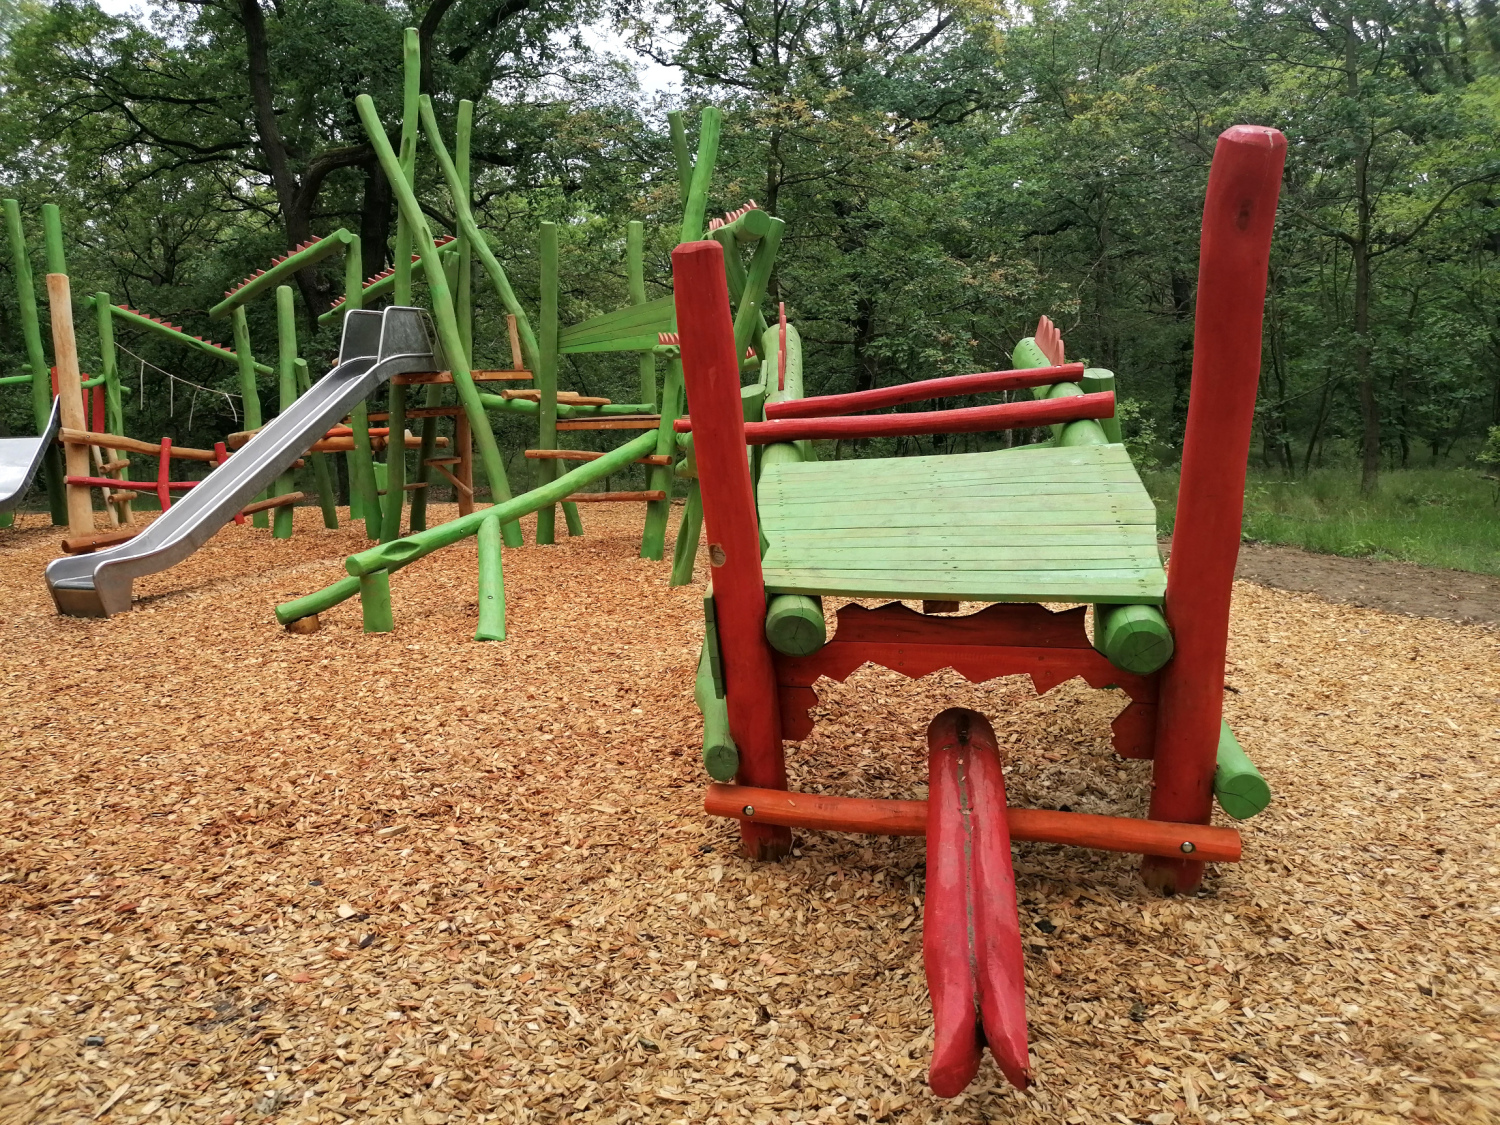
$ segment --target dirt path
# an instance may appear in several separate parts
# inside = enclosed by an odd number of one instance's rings
[[[1276,791],[1270,810],[1244,825],[1245,862],[1215,868],[1201,896],[1163,900],[1142,890],[1129,857],[1025,843],[1016,851],[1036,1086],[1010,1091],[989,1062],[964,1098],[939,1103],[925,1089],[931,1025],[922,965],[923,841],[806,832],[793,859],[757,867],[738,858],[732,825],[704,817],[693,674],[701,637],[701,584],[669,591],[665,565],[638,559],[639,513],[586,512],[587,537],[505,552],[509,639],[475,644],[475,547],[460,543],[393,576],[394,635],[364,636],[356,602],[329,611],[319,633],[296,637],[275,626],[273,605],[337,578],[357,534],[324,530],[306,508],[290,542],[231,526],[180,567],[138,582],[139,608],[108,622],[57,618],[39,577],[58,535],[38,522],[0,538],[0,1124],[224,1125],[551,1123],[1161,1125],[1300,1120],[1370,1125],[1500,1123],[1500,915],[1495,914],[1500,692],[1495,633],[1476,626],[1387,614],[1246,583],[1236,585],[1227,716]],[[817,730],[789,753],[794,787],[869,796],[916,797],[925,790],[925,723],[947,705],[987,713],[1008,751],[1007,786],[1016,804],[1118,814],[1143,812],[1150,764],[1115,759],[1107,730],[1120,698],[1067,683],[1039,698],[1021,676],[977,685],[944,671],[914,682],[873,667],[820,690]]]

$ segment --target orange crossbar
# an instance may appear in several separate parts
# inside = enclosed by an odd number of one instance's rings
[[[1010,808],[1007,813],[1011,838],[1181,859],[1186,855],[1203,862],[1238,862],[1242,856],[1239,832],[1230,828],[1046,810]],[[886,835],[924,836],[927,830],[927,802],[922,800],[891,800],[843,797],[724,784],[709,785],[703,807],[711,815],[812,830],[856,832]]]

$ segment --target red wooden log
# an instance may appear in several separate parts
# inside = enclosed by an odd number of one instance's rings
[[[976,712],[954,707],[939,714],[928,727],[929,771],[926,878],[923,930],[924,961],[934,1014],[935,1044],[928,1082],[936,1095],[949,1098],[960,1094],[977,1073],[983,1045],[988,1044],[1002,1072],[1020,1090],[1030,1081],[1025,1009],[1024,956],[1021,945],[1001,761],[991,725]]]
[[[937,398],[1028,388],[1078,380],[1083,375],[1084,364],[1077,363],[1061,366],[979,373],[923,380],[866,391],[766,404],[767,420],[797,417],[819,417],[851,414]]]
[[[1172,858],[1192,854],[1208,862],[1238,862],[1242,854],[1241,840],[1236,829],[1141,819],[1038,809],[1008,809],[1009,832],[1014,840],[1050,843],[1124,853]],[[926,834],[927,802],[843,797],[712,783],[705,794],[704,807],[707,814],[813,830],[909,836]]]
[[[727,696],[729,728],[740,753],[739,781],[752,786],[785,790],[786,780],[772,651],[765,637],[765,598],[757,517],[745,446],[739,367],[725,277],[722,246],[713,240],[680,244],[672,253],[675,299],[685,387],[701,428],[694,441],[714,591],[714,602]],[[791,831],[781,826],[741,822],[741,848],[752,858],[771,859],[785,855],[791,848]]]
[[[169,480],[171,460],[171,439],[165,436],[161,439],[157,485],[156,490],[161,509],[164,513],[170,507],[170,495]]]
[[[105,418],[105,385],[97,384],[91,390],[90,428],[96,432],[104,432],[107,428]]]
[[[1191,390],[1164,611],[1176,641],[1175,657],[1162,672],[1150,812],[1154,819],[1208,823],[1220,729],[1232,583],[1240,543],[1246,470],[1262,352],[1262,323],[1270,249],[1287,142],[1280,132],[1266,127],[1234,126],[1219,137],[1209,178],[1202,227]],[[1202,862],[1148,858],[1141,869],[1146,884],[1163,891],[1186,892],[1199,885],[1203,870]]]
[[[1115,410],[1114,392],[1099,392],[1075,396],[977,407],[887,415],[795,418],[744,424],[744,434],[747,444],[759,445],[802,440],[930,435],[948,433],[982,432],[1037,427],[1079,420],[1113,417]],[[694,432],[691,416],[679,419],[673,424],[677,432]]]

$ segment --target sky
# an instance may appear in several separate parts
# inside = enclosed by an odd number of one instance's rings
[[[601,22],[584,28],[584,38],[588,45],[600,53],[624,59],[634,67],[642,95],[649,98],[661,93],[670,95],[681,90],[680,76],[675,68],[664,66],[633,52],[619,49],[615,32],[607,23]],[[129,16],[147,6],[140,0],[95,0],[101,9],[110,15]]]

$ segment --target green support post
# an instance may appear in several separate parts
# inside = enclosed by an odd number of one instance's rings
[[[113,323],[109,293],[100,291],[95,296],[95,306],[101,364],[100,376],[104,381],[105,393],[106,432],[123,436],[124,432],[122,395],[118,369],[118,354],[113,334]]]
[[[539,248],[540,293],[539,330],[540,363],[535,372],[535,385],[540,393],[538,449],[548,450],[557,448],[557,430],[556,373],[558,361],[558,249],[556,224],[548,222],[541,224]],[[537,511],[536,542],[539,546],[555,544],[555,509],[549,505]],[[557,474],[557,461],[542,458],[536,464],[536,480],[538,488],[551,481]]]
[[[361,517],[365,524],[367,539],[379,540],[381,527],[381,508],[375,476],[373,452],[369,432],[367,401],[360,401],[351,412],[353,448],[349,454],[349,470],[352,520],[356,496]],[[362,249],[360,240],[356,235],[346,248],[345,277],[346,310],[361,308],[363,298]]]
[[[785,223],[779,219],[772,219],[767,233],[757,243],[745,281],[742,294],[737,305],[734,325],[736,353],[743,365],[747,347],[765,331],[767,326],[761,310],[761,305],[773,271]]]
[[[52,405],[51,381],[40,329],[32,270],[18,203],[16,199],[6,199],[3,203],[14,268],[23,340],[31,373],[31,391],[34,421],[37,433],[41,434],[49,421]],[[55,443],[44,452],[44,477],[52,523],[59,526],[68,524],[67,516],[63,461],[59,447]]]
[[[401,175],[399,165],[383,130],[373,101],[367,94],[356,98],[356,107],[379,160],[393,186],[399,206],[417,232],[424,251],[421,260],[429,289],[436,330],[442,347],[449,356],[453,382],[469,422],[493,501],[497,504],[510,499],[511,494],[499,450],[464,355],[452,298],[438,254],[426,252],[431,247],[432,239],[414,192]],[[509,519],[501,530],[507,546],[520,546],[520,526]],[[388,485],[388,494],[395,491],[393,485]]]
[[[713,674],[711,645],[716,645],[716,637],[706,636],[701,652],[694,687],[695,700],[703,717],[703,759],[706,770],[713,780],[723,783],[732,782],[739,770],[739,754],[729,730],[726,700],[722,694],[722,685]]]
[[[394,627],[389,582],[389,571],[379,570],[359,576],[357,580],[361,604],[364,633],[388,633],[393,631]]]
[[[338,529],[336,490],[329,456],[321,452],[314,452],[309,455],[319,496],[319,503],[326,529]],[[299,357],[294,362],[299,397],[311,389],[310,373],[306,360]]]
[[[234,344],[244,416],[243,425],[247,431],[258,430],[263,424],[263,414],[258,392],[258,373],[251,347],[251,341],[246,313],[243,306],[237,306],[232,312],[232,337]],[[252,527],[265,528],[270,526],[270,514],[264,510],[252,514]],[[265,498],[266,494],[262,493],[260,498]]]
[[[702,527],[702,500],[698,482],[695,478],[691,484],[674,545],[673,565],[669,586],[676,587],[691,583]]]
[[[644,229],[641,221],[631,221],[627,228],[627,269],[630,301],[634,305],[643,305],[647,303],[644,275]],[[653,352],[647,351],[639,355],[639,377],[640,393],[637,401],[655,407],[656,391],[655,357]]]
[[[278,286],[276,292],[276,303],[278,342],[278,369],[279,414],[291,409],[297,397],[295,360],[297,347],[296,340],[294,294],[290,286]],[[291,538],[293,531],[293,506],[285,505],[274,509],[273,537],[279,539]],[[293,474],[290,470],[278,477],[273,494],[281,497],[295,490]]]
[[[722,123],[722,112],[714,107],[703,110],[700,122],[699,145],[685,202],[679,242],[697,241],[702,235],[708,194],[716,161]]]
[[[505,599],[502,562],[502,543],[498,516],[490,516],[480,524],[477,534],[478,558],[478,623],[474,637],[479,641],[499,641],[505,639]]]
[[[693,169],[692,159],[688,147],[682,113],[678,111],[668,112],[669,128],[679,182],[680,198],[685,207],[690,192]]]

